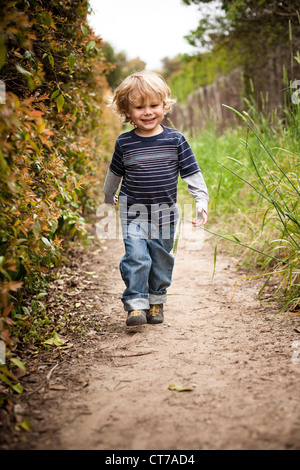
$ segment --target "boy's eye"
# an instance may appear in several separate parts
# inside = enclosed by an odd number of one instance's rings
[[[159,105],[158,103],[154,103],[150,105],[151,108],[155,108],[159,106]],[[138,105],[140,106],[135,106],[135,109],[140,110],[144,108],[144,105]]]

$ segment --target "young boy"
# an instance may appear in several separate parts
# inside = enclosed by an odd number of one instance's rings
[[[170,90],[163,78],[158,74],[144,71],[135,73],[126,78],[115,91],[112,104],[122,121],[132,123],[134,129],[119,136],[116,141],[115,148],[104,185],[105,203],[114,205],[119,201],[121,223],[125,249],[125,254],[120,263],[120,271],[126,288],[121,299],[128,314],[126,322],[127,326],[131,326],[148,323],[162,323],[164,319],[163,305],[166,301],[167,289],[171,285],[174,257],[171,253],[173,247],[175,227],[180,214],[176,206],[178,175],[187,183],[189,192],[196,200],[197,217],[192,222],[195,227],[207,222],[208,193],[202,174],[191,149],[184,136],[177,130],[165,127],[161,123],[174,102],[170,96]],[[116,194],[122,179],[122,183],[118,199]]]

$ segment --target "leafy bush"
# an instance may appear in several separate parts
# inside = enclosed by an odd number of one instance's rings
[[[22,296],[39,292],[46,279],[50,268],[60,263],[64,238],[83,236],[86,231],[85,213],[95,205],[105,155],[110,149],[111,135],[118,129],[108,114],[105,98],[108,88],[105,76],[110,67],[102,51],[102,38],[96,37],[85,21],[90,4],[85,0],[50,0],[46,2],[35,0],[19,0],[8,2],[1,7],[0,28],[0,77],[6,88],[6,102],[0,106],[0,340],[11,345],[10,330],[16,315],[29,327],[30,321],[22,308]],[[111,126],[107,128],[105,122],[110,120]]]

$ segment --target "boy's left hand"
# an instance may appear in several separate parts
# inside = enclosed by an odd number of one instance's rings
[[[193,226],[195,227],[199,226],[204,225],[207,223],[207,214],[202,208],[202,211],[198,211],[197,216],[197,218],[193,219],[192,222]]]

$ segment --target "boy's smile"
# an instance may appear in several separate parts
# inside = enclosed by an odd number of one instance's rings
[[[158,134],[162,132],[162,128],[160,124],[164,118],[165,113],[165,109],[164,104],[159,98],[155,97],[150,97],[143,100],[141,99],[130,105],[129,108],[128,116],[130,116],[132,122],[136,128],[135,130],[136,134],[146,137],[153,136]]]

